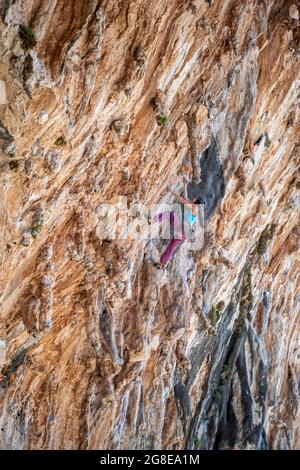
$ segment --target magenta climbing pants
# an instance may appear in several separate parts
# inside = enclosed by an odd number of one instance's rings
[[[171,238],[165,250],[160,258],[160,264],[164,265],[170,260],[174,252],[179,245],[184,242],[186,238],[183,232],[181,223],[174,212],[175,211],[166,211],[159,214],[154,217],[154,221],[161,223],[165,221],[169,220],[171,228],[174,229],[175,234],[173,238]]]

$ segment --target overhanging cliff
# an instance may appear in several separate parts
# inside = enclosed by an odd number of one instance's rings
[[[1,20],[0,65],[0,265],[0,381],[0,447],[7,449],[245,449],[299,449],[300,318],[300,234],[299,73],[300,69],[299,0],[121,0],[55,0],[1,0],[0,5]],[[207,198],[203,249],[190,252],[184,243],[164,272],[154,265],[164,246],[164,241],[135,239],[102,240],[103,203],[115,204],[125,195],[129,204],[140,203],[146,220],[152,204],[174,201],[167,189],[169,184],[179,193],[188,182],[190,194],[199,193]]]

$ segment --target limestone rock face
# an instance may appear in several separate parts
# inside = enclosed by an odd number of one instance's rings
[[[299,449],[300,317],[300,198],[299,83],[300,73],[299,0],[120,0],[56,0],[1,0],[0,81],[0,315],[0,447],[6,449]],[[167,186],[180,193],[189,182],[188,192],[206,197],[203,247],[190,251],[188,242],[182,245],[164,271],[154,266],[167,242],[157,238],[103,236],[105,215],[102,204],[118,204],[126,195],[128,206],[137,205],[128,220],[132,223],[142,217],[145,222],[153,204],[175,201]]]

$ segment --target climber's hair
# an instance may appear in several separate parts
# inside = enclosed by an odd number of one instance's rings
[[[194,204],[199,204],[197,205],[201,204],[206,205],[206,200],[204,198],[200,197],[198,197],[194,202]]]

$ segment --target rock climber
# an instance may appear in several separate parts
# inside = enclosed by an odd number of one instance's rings
[[[154,216],[153,221],[161,223],[169,220],[171,229],[175,235],[170,240],[165,250],[162,254],[159,261],[156,265],[159,268],[163,268],[172,257],[177,247],[187,239],[186,233],[188,228],[192,228],[197,219],[198,205],[201,204],[206,205],[206,201],[204,197],[198,197],[191,200],[185,197],[179,195],[171,189],[168,189],[182,205],[183,203],[183,223],[178,218],[173,210],[160,213]]]

